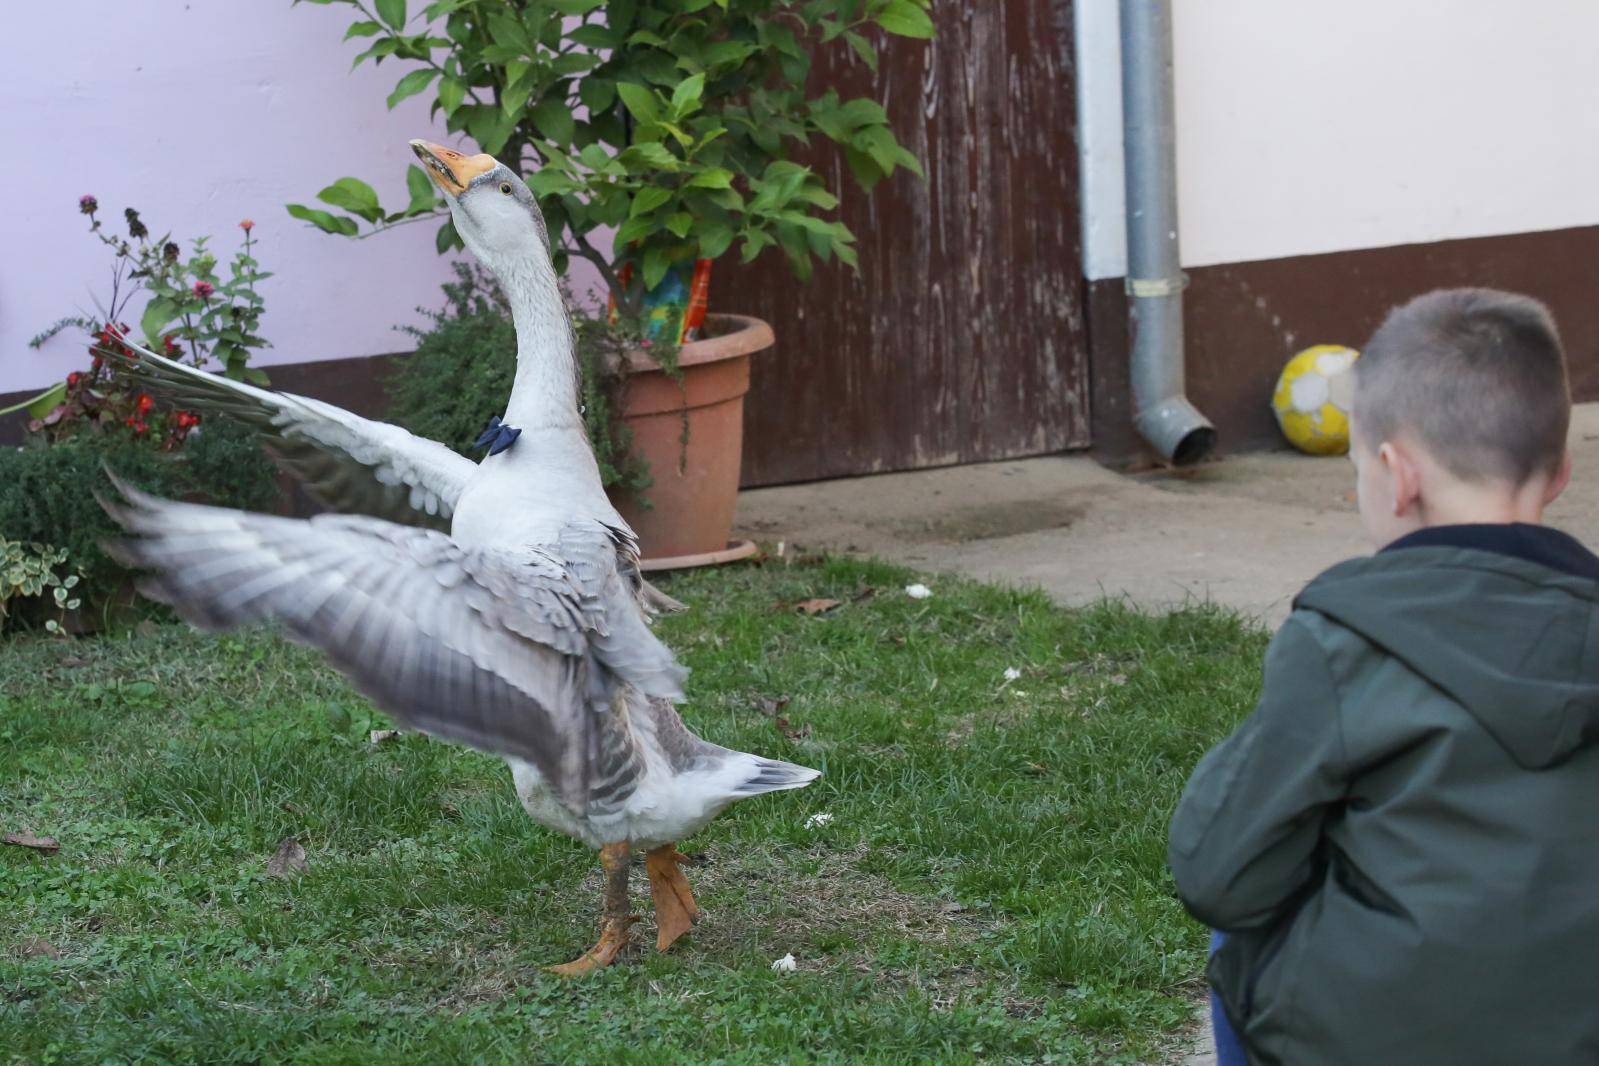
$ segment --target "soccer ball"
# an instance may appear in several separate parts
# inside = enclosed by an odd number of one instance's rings
[[[1298,353],[1284,367],[1273,395],[1272,407],[1284,437],[1299,450],[1315,455],[1339,455],[1347,453],[1349,446],[1349,414],[1353,392],[1353,365],[1359,353],[1354,349],[1337,345],[1316,345]]]

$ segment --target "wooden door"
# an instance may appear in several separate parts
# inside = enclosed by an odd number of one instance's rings
[[[855,186],[841,155],[823,150],[811,159],[842,198],[841,215],[859,239],[860,272],[822,265],[808,286],[798,285],[781,256],[771,255],[744,269],[733,260],[719,262],[712,286],[713,308],[755,314],[773,323],[778,347],[756,358],[746,412],[743,482],[757,485],[1040,454],[1087,446],[1089,385],[1083,306],[1070,1],[1066,0],[934,0],[937,37],[930,42],[889,38],[875,76],[848,49],[831,50],[813,72],[813,85],[836,85],[842,96],[869,95],[885,104],[899,140],[925,163],[926,182],[901,171],[867,197]]]

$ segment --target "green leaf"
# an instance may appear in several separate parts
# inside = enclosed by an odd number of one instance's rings
[[[533,53],[533,47],[525,28],[519,20],[503,12],[497,12],[488,16],[487,22],[491,38],[495,44],[515,49],[518,54],[527,55]]]
[[[270,378],[264,370],[257,368],[245,368],[243,371],[243,379],[248,383],[260,387],[266,387],[270,386]]]
[[[730,187],[734,176],[731,171],[718,167],[713,167],[700,172],[688,181],[687,186],[697,188],[722,189]]]
[[[354,220],[297,204],[287,204],[286,209],[291,216],[311,223],[325,232],[349,236],[358,234],[359,228]]]
[[[443,254],[453,249],[460,249],[465,247],[457,234],[452,219],[444,222],[438,231],[436,237],[436,249],[439,254]]]
[[[531,114],[535,125],[546,138],[562,146],[571,144],[575,131],[574,120],[570,109],[563,100],[547,97],[533,107]]]
[[[606,0],[548,0],[549,6],[563,15],[574,16],[584,15],[602,6]]]
[[[673,194],[671,190],[658,186],[647,186],[639,191],[634,197],[630,209],[630,217],[636,217],[650,213],[672,199]]]
[[[698,109],[702,98],[705,82],[705,75],[700,73],[685,79],[675,88],[671,100],[671,109],[674,118],[680,118]]]
[[[451,77],[445,77],[440,81],[438,89],[438,99],[446,114],[451,115],[460,107],[465,98],[467,87],[461,80]]]
[[[631,83],[619,83],[616,88],[628,111],[639,121],[645,123],[655,123],[659,121],[660,115],[655,94],[646,87]]]
[[[407,73],[398,83],[387,99],[388,106],[391,110],[400,102],[409,97],[418,94],[427,88],[439,72],[428,67]]]
[[[741,259],[744,264],[752,262],[764,248],[771,245],[773,240],[768,233],[757,230],[749,232],[746,236],[742,246]]]
[[[912,0],[889,0],[888,4],[876,17],[877,24],[889,32],[902,36],[926,39],[934,36],[934,26],[926,11]]]
[[[402,29],[406,21],[406,0],[375,0],[374,6],[379,18],[396,30]]]
[[[161,295],[152,299],[146,307],[141,320],[141,328],[147,341],[151,347],[159,348],[164,327],[178,316],[178,308],[172,299]]]
[[[583,78],[579,85],[579,98],[592,115],[609,110],[616,99],[616,84],[609,79],[598,77]]]
[[[318,194],[318,199],[333,206],[346,210],[370,222],[377,222],[384,214],[375,191],[367,184],[352,177],[342,177]]]
[[[348,29],[343,39],[348,40],[355,38],[367,37],[375,35],[382,31],[383,27],[378,21],[363,20],[352,24]]]
[[[545,168],[536,173],[528,182],[530,188],[536,195],[543,196],[557,195],[578,190],[581,187],[566,174],[556,168]]]
[[[600,171],[608,167],[612,160],[610,155],[603,146],[596,144],[591,144],[582,148],[578,155],[583,164],[593,171]]]
[[[531,70],[533,65],[531,60],[524,58],[518,58],[505,63],[505,86],[510,89],[521,83]]]
[[[636,171],[646,168],[655,168],[676,172],[680,167],[682,162],[660,143],[650,142],[631,146],[622,152],[618,158],[631,170]]]
[[[865,98],[857,98],[844,103],[838,111],[852,127],[860,127],[875,124],[887,124],[887,114],[883,107],[875,101]]]
[[[655,231],[657,227],[654,219],[643,217],[629,219],[617,228],[614,238],[614,245],[618,248],[626,247],[635,241]]]
[[[420,213],[433,209],[438,201],[432,183],[421,168],[412,164],[407,170],[407,186],[411,198],[405,214]]]
[[[567,39],[583,47],[597,51],[609,51],[616,48],[620,39],[618,34],[608,26],[588,24],[576,28],[567,34]]]
[[[844,35],[846,40],[857,55],[867,66],[869,70],[875,72],[878,68],[878,58],[876,50],[865,37],[853,31],[847,31]]]
[[[717,259],[728,250],[735,236],[732,227],[725,223],[715,222],[706,227],[699,235],[699,254],[700,258]],[[671,219],[668,219],[668,226],[671,227]]]
[[[646,290],[653,290],[663,281],[672,264],[670,258],[665,250],[659,246],[646,249],[644,260],[643,279]]]
[[[501,95],[501,108],[504,114],[514,122],[520,119],[521,113],[533,91],[534,85],[532,79],[527,79],[503,91]]]
[[[352,70],[359,66],[363,61],[369,58],[374,58],[374,62],[380,62],[382,58],[394,54],[398,47],[398,43],[394,38],[390,37],[379,40],[363,52],[357,55],[352,63]]]

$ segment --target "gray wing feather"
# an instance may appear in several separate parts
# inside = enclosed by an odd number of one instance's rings
[[[357,516],[325,515],[299,520],[161,500],[117,483],[125,502],[102,502],[124,528],[138,536],[105,546],[125,564],[155,571],[140,588],[201,628],[218,629],[262,621],[277,621],[291,638],[318,648],[355,686],[407,726],[477,748],[526,760],[538,768],[562,802],[580,812],[593,782],[597,715],[608,713],[619,680],[651,696],[680,700],[684,670],[650,631],[613,565],[608,573],[588,549],[598,541],[578,530],[560,542],[578,552],[570,563],[538,550],[519,553],[462,547],[440,533]]]
[[[442,444],[415,436],[397,426],[363,418],[315,399],[265,390],[165,358],[126,337],[122,342],[140,354],[133,361],[105,352],[140,383],[186,407],[237,418],[262,434],[271,452],[300,479],[319,502],[336,511],[369,515],[407,524],[447,530],[458,497],[478,466]]]

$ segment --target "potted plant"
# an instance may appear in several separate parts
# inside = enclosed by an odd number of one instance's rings
[[[919,161],[896,141],[878,102],[805,85],[814,48],[847,48],[875,67],[877,33],[931,37],[926,0],[436,0],[412,15],[405,0],[310,0],[348,5],[358,15],[345,36],[372,40],[355,62],[394,60],[407,65],[388,102],[427,92],[448,127],[524,173],[541,202],[559,271],[575,259],[590,263],[604,283],[617,332],[645,340],[615,364],[620,410],[651,470],[648,510],[636,497],[620,503],[640,532],[649,559],[678,561],[725,550],[736,490],[749,356],[773,343],[769,326],[734,314],[709,314],[701,324],[711,264],[736,248],[743,264],[768,250],[782,252],[800,280],[809,278],[815,258],[856,266],[852,233],[833,216],[838,200],[819,173],[794,159],[819,136],[839,146],[857,183],[868,189],[900,167],[921,174]],[[341,213],[295,204],[288,211],[330,233],[355,236],[440,215],[426,178],[413,167],[407,208],[389,213],[367,183],[345,176],[323,189],[318,198]],[[447,219],[437,233],[441,252],[459,244]]]

